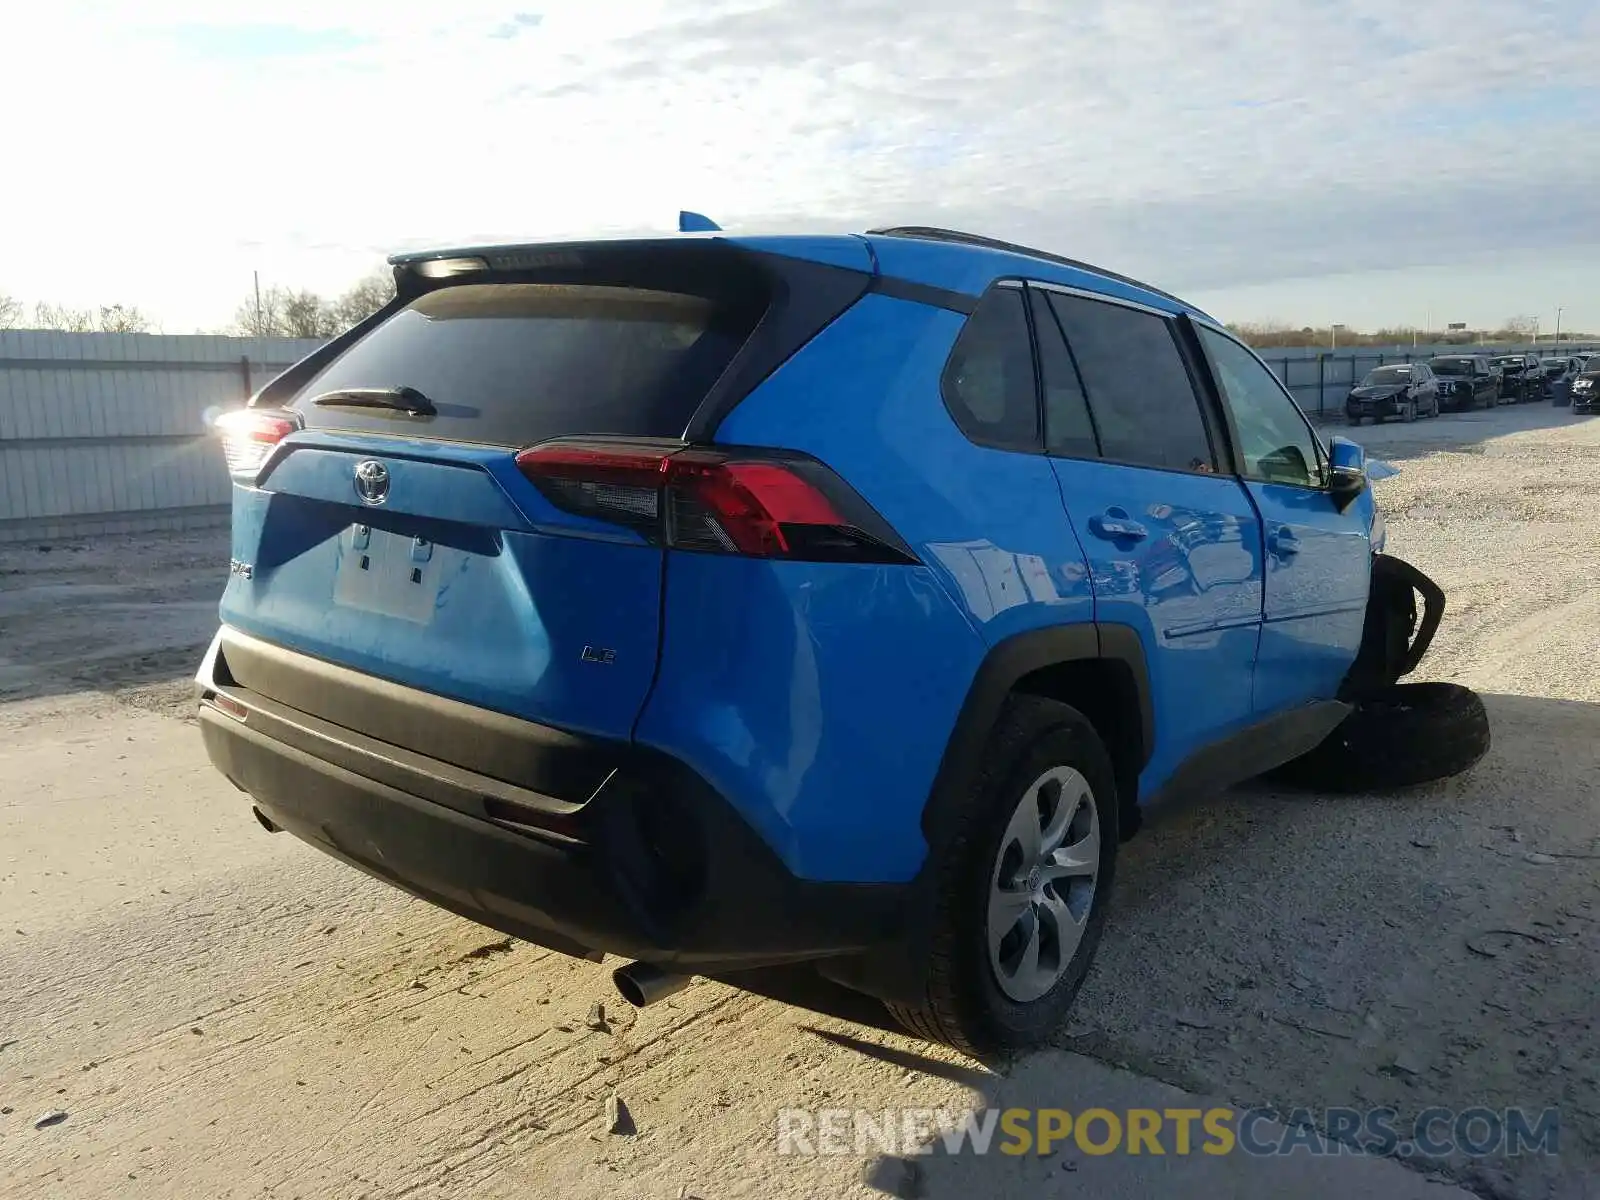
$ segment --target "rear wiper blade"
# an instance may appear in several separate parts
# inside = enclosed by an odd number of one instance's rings
[[[416,389],[406,386],[391,388],[348,388],[331,390],[312,398],[311,403],[318,406],[338,406],[380,408],[404,412],[411,415],[437,416],[437,410],[428,397]]]

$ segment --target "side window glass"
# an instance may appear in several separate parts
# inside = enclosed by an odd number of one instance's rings
[[[1159,468],[1209,472],[1216,469],[1210,443],[1193,386],[1166,318],[1118,305],[1050,292],[1047,296],[1077,366],[1104,458]]]
[[[1202,326],[1198,332],[1237,428],[1244,475],[1260,480],[1310,487],[1322,486],[1322,475],[1317,442],[1309,424],[1269,370],[1239,344]]]
[[[1013,288],[993,288],[982,298],[959,334],[943,373],[941,387],[948,410],[967,437],[976,442],[1005,449],[1036,450],[1039,444],[1038,409],[1032,358],[1022,290]]]
[[[1045,447],[1048,453],[1064,456],[1082,458],[1098,457],[1099,449],[1084,390],[1056,319],[1043,293],[1029,288],[1044,392]]]

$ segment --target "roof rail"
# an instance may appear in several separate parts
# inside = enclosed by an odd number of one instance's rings
[[[867,230],[868,235],[901,237],[968,245],[1037,258],[1068,267],[1093,273],[1143,290],[1185,307],[1191,307],[1187,302],[1163,290],[1138,280],[1095,265],[1023,245],[972,233],[930,226],[898,226]]]

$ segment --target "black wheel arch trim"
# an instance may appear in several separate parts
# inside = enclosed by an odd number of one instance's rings
[[[983,751],[1007,700],[1022,679],[1041,669],[1068,663],[1111,660],[1127,667],[1137,694],[1140,716],[1138,763],[1142,769],[1154,748],[1155,722],[1148,667],[1138,632],[1128,625],[1086,622],[1023,631],[990,647],[973,678],[949,738],[922,815],[922,828],[930,851],[911,886],[910,918],[900,938],[865,955],[824,960],[818,968],[830,979],[888,1001],[914,1007],[924,1001],[930,945],[928,928],[915,915],[931,912],[938,873],[935,857],[953,816],[969,794]],[[1124,812],[1133,811],[1136,797],[1118,797]]]
[[[992,645],[973,678],[948,741],[923,817],[923,830],[928,834],[941,806],[959,798],[977,769],[977,762],[1005,702],[1019,681],[1038,670],[1071,662],[1110,660],[1124,665],[1131,674],[1138,701],[1140,721],[1138,762],[1141,768],[1148,762],[1155,744],[1155,715],[1148,669],[1140,636],[1132,626],[1107,623],[1076,623],[1023,631]]]

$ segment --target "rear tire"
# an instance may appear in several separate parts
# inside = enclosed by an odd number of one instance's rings
[[[966,801],[930,850],[936,874],[925,1001],[915,1006],[889,1003],[889,1011],[914,1034],[978,1056],[1019,1052],[1042,1044],[1060,1024],[1082,984],[1103,931],[1119,839],[1119,809],[1114,770],[1106,748],[1090,722],[1078,710],[1054,701],[1020,694],[1007,700]],[[1027,844],[1034,833],[1042,833],[1043,857],[1030,853]]]
[[[1470,689],[1450,682],[1395,684],[1366,698],[1319,746],[1274,771],[1270,778],[1293,786],[1327,792],[1372,792],[1417,785],[1460,774],[1475,765],[1490,748],[1491,736],[1486,710],[1479,695]]]

